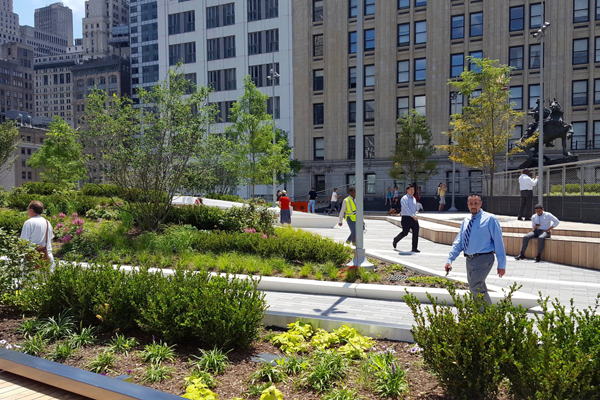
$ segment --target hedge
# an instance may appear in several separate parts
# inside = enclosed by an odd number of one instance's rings
[[[565,184],[565,193],[570,194],[576,194],[581,193],[581,184]],[[593,184],[584,184],[584,193],[596,193],[600,194],[600,183]],[[562,193],[562,185],[551,185],[551,193]]]
[[[225,210],[220,209],[216,207],[205,206],[193,207],[174,207],[165,221],[166,224],[191,225],[201,230],[218,230],[232,232],[241,232],[246,228],[253,228],[258,231],[269,233],[273,232],[274,215],[263,207],[256,207],[252,205],[245,207],[235,207]]]
[[[54,194],[47,196],[42,195],[16,192],[9,195],[6,200],[7,206],[10,208],[23,211],[26,210],[31,201],[38,200],[44,204],[47,214],[54,215],[63,212],[76,212],[83,215],[89,210],[98,206],[113,205],[113,199],[105,197],[101,197],[87,196],[74,192],[70,195],[66,194]]]
[[[19,212],[11,210],[0,210],[0,228],[1,228],[7,231],[13,231],[20,232],[24,223],[28,218],[25,212]]]

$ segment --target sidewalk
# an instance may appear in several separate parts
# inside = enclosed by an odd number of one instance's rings
[[[544,296],[548,296],[552,299],[557,298],[563,304],[567,306],[572,298],[576,307],[581,309],[595,304],[596,297],[600,292],[600,271],[546,262],[536,263],[532,260],[515,261],[513,257],[508,257],[506,275],[499,279],[494,270],[488,277],[487,282],[491,290],[498,290],[509,287],[516,282],[522,285],[521,291],[537,296],[539,291]],[[392,246],[392,240],[401,231],[398,227],[386,221],[378,220],[366,220],[367,232],[364,237],[366,253],[375,256],[383,256],[391,261],[401,264],[411,264],[444,275],[444,265],[450,249],[449,245],[439,244],[420,238],[419,243],[419,249],[422,253],[411,253],[411,238],[410,234],[398,244],[398,250],[394,250]],[[305,229],[309,231],[342,242],[347,238],[349,228],[345,226],[326,229]],[[466,281],[466,267],[465,258],[461,256],[453,264],[453,270],[448,277]]]

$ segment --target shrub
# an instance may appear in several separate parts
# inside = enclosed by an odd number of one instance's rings
[[[332,388],[334,383],[342,379],[346,376],[346,361],[339,353],[330,351],[332,352],[318,352],[315,356],[315,362],[311,367],[309,373],[303,379],[303,383],[319,393],[323,392]]]
[[[581,184],[565,184],[565,194],[581,194]],[[584,193],[593,193],[600,194],[600,183],[594,183],[592,184],[584,184]],[[562,193],[562,185],[551,185],[551,193]]]
[[[9,303],[13,301],[12,297],[18,293],[20,289],[30,281],[35,276],[36,264],[42,264],[40,258],[41,254],[35,251],[31,244],[19,239],[15,234],[6,232],[4,229],[0,229],[0,253],[3,257],[0,258],[0,301]]]
[[[122,192],[119,187],[115,185],[87,183],[82,186],[80,193],[86,196],[92,196],[111,197],[120,196]]]
[[[28,218],[25,212],[19,212],[11,210],[0,210],[0,228],[9,231],[20,232],[24,223]]]
[[[51,341],[61,339],[71,335],[72,331],[74,327],[73,319],[64,311],[56,317],[50,317],[45,321],[43,322],[41,327],[39,331],[42,336],[47,339]]]
[[[56,215],[62,212],[70,213],[75,212],[83,216],[87,211],[95,208],[98,206],[109,205],[113,204],[113,199],[106,197],[95,197],[82,195],[76,192],[65,192],[48,195],[44,195],[16,192],[10,194],[7,199],[7,204],[9,208],[25,211],[30,202],[34,200],[39,200],[45,205],[45,211],[47,215]]]
[[[169,346],[161,341],[158,343],[154,342],[151,344],[145,346],[144,350],[140,354],[143,361],[148,363],[157,364],[161,364],[166,361],[172,362],[175,358],[175,352],[173,349],[174,345]]]
[[[60,192],[66,189],[64,186],[58,184],[46,182],[26,182],[19,188],[25,193],[43,195],[50,195],[55,193]]]
[[[203,198],[219,200],[234,202],[244,203],[247,201],[244,199],[236,195],[227,194],[209,193],[201,197]]]
[[[196,360],[191,362],[198,370],[213,373],[217,375],[222,374],[226,369],[229,364],[229,360],[227,356],[228,352],[224,352],[218,348],[214,348],[214,349],[206,351],[200,348],[201,356],[193,356]]]
[[[373,385],[374,391],[382,397],[387,397],[396,398],[401,397],[409,391],[409,386],[406,380],[406,371],[397,366],[392,351],[386,351],[382,353],[371,354],[367,363],[364,368],[368,378],[374,380]]]

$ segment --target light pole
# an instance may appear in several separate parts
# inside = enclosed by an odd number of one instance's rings
[[[270,70],[270,74],[267,78],[271,81],[272,87],[272,110],[273,136],[273,145],[277,144],[276,143],[276,137],[275,114],[275,83],[278,78],[280,78],[280,74],[276,72],[274,66],[275,66],[274,61]],[[276,171],[274,168],[273,173],[272,195],[273,207],[276,207],[277,203],[276,192]]]
[[[363,92],[364,83],[363,48],[364,44],[363,19],[363,9],[364,5],[363,1],[357,1],[357,18],[356,41],[357,52],[356,63],[356,126],[355,143],[356,149],[355,162],[356,202],[356,235],[355,242],[356,246],[353,259],[348,265],[367,268],[373,268],[373,265],[366,258],[363,236],[364,218],[364,184],[363,161],[364,154],[363,129],[364,115]]]
[[[458,211],[455,205],[456,180],[456,163],[453,159],[452,164],[452,201],[451,206],[449,210],[451,212],[456,212]],[[459,91],[456,91],[451,93],[451,99],[453,100],[454,104],[454,109],[455,113],[457,112],[458,92]]]
[[[544,165],[544,156],[543,152],[544,148],[544,109],[545,111],[544,91],[544,40],[546,33],[546,29],[550,26],[550,22],[544,22],[542,26],[533,34],[534,38],[540,41],[541,54],[540,59],[540,93],[538,109],[539,133],[538,167],[538,203],[543,205],[544,189],[543,183],[544,175],[543,167]]]

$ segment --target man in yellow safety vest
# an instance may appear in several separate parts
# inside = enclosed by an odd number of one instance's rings
[[[354,188],[350,188],[348,191],[350,195],[343,201],[341,210],[339,214],[339,220],[338,225],[342,227],[343,220],[345,219],[350,229],[350,234],[346,242],[350,242],[355,246],[356,238],[356,210],[355,197],[356,193]]]

